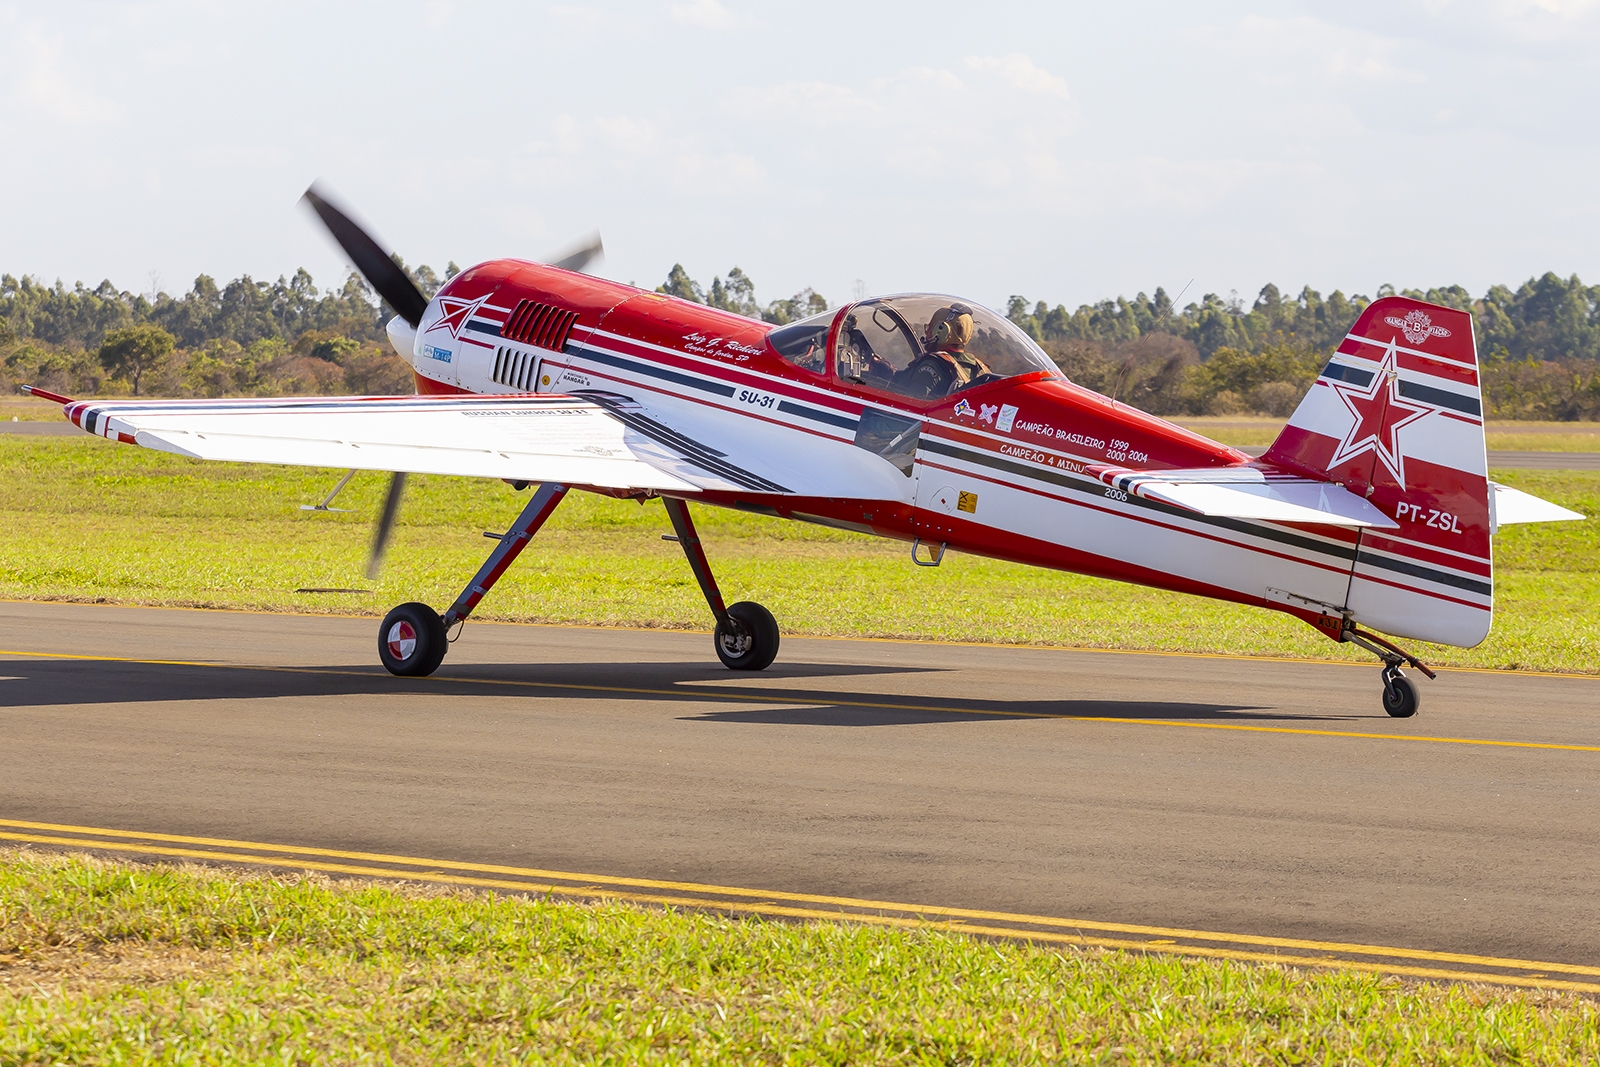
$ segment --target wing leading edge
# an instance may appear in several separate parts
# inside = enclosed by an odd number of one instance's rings
[[[63,408],[69,419],[91,434],[199,459],[480,477],[629,489],[693,492],[721,481],[714,475],[695,477],[693,457],[671,454],[658,442],[639,434],[599,404],[564,396],[479,398],[416,396],[239,400],[155,400],[69,403]]]

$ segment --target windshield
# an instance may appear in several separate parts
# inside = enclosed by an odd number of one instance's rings
[[[825,373],[826,342],[828,333],[836,312],[828,311],[775,329],[767,335],[767,340],[783,359],[803,369],[817,373]]]
[[[857,304],[848,311],[839,330],[835,366],[840,380],[896,393],[916,399],[937,399],[968,388],[1027,373],[1045,371],[1060,376],[1055,364],[1018,328],[998,313],[973,303],[936,295],[916,294],[872,299]]]

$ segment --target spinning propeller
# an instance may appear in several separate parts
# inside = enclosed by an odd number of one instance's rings
[[[313,185],[305,191],[303,198],[314,211],[363,277],[398,316],[414,328],[419,327],[429,299],[388,252],[343,211],[334,205]],[[394,472],[391,477],[369,553],[366,575],[370,581],[377,578],[397,516],[407,477],[406,472]],[[550,264],[563,269],[581,272],[604,254],[599,232],[595,232]]]

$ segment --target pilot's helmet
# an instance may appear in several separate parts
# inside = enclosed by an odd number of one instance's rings
[[[934,313],[925,330],[924,338],[931,350],[962,350],[971,340],[974,333],[974,322],[971,309],[963,304],[956,303],[939,309]]]

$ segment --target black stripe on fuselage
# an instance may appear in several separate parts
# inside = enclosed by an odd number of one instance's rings
[[[779,411],[844,429],[854,433],[858,428],[859,420],[847,416],[787,400],[780,400],[778,404]]]
[[[1332,544],[1286,530],[1221,515],[1205,515],[1129,494],[1128,504],[1165,515],[1265,539],[1334,558],[1342,563],[1353,563],[1358,559],[1367,565],[1488,596],[1493,590],[1490,584],[1474,577],[1465,577],[1408,560],[1398,560],[1355,550],[1353,545]],[[1096,496],[1106,493],[1106,485],[1049,470],[1038,470],[1023,464],[958,447],[934,438],[924,437],[921,442],[925,450],[1029,478]],[[1151,471],[1152,478],[1161,472]]]
[[[1486,595],[1491,595],[1492,587],[1478,579],[1465,577],[1415,563],[1357,551],[1354,547],[1325,542],[1276,527],[1220,516],[1208,516],[1130,494],[1125,503],[1161,514],[1272,541],[1329,557],[1351,564],[1358,559],[1370,566]],[[1017,462],[958,447],[943,441],[923,437],[920,445],[927,450],[1098,497],[1103,495],[1105,486],[1099,482],[1052,471],[1036,469]]]
[[[581,358],[589,358],[609,365],[731,398],[735,393],[735,388],[724,383],[697,378],[651,364],[636,362],[586,344],[572,343],[567,347]],[[787,399],[781,399],[778,404],[778,411],[853,432],[857,429],[859,419]]]
[[[1360,563],[1487,596],[1492,595],[1492,584],[1478,579],[1443,572],[1409,561],[1380,556],[1361,550],[1356,556]]]
[[[736,388],[722,382],[693,376],[652,364],[624,358],[586,344],[572,343],[567,347],[575,355],[634,373],[656,378],[712,394],[732,398]]]
[[[1129,494],[1126,504],[1162,514],[1270,540],[1336,558],[1343,562],[1353,562],[1356,553],[1353,546],[1331,544],[1285,530],[1221,516],[1210,516]],[[924,449],[1102,498],[1107,487],[1098,481],[1030,467],[1020,463],[951,445],[946,442],[924,437],[920,443]]]

